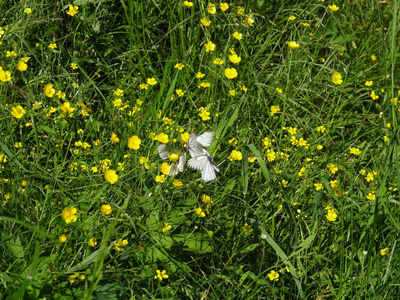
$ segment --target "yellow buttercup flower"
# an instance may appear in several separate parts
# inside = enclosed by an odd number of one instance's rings
[[[300,45],[294,41],[292,41],[288,43],[289,48],[293,50],[294,50],[298,49]]]
[[[128,138],[128,146],[130,149],[137,150],[140,148],[141,143],[141,139],[137,136],[133,136]]]
[[[161,282],[165,277],[165,279],[169,277],[168,276],[166,273],[166,270],[160,271],[161,270],[156,270],[156,276],[155,274],[154,278],[159,280]]]
[[[211,52],[215,50],[216,45],[210,41],[209,41],[203,46],[205,46],[206,52]]]
[[[212,14],[216,14],[216,8],[215,4],[214,4],[210,2],[209,2],[207,6],[207,9],[208,13]]]
[[[243,36],[242,34],[238,32],[234,32],[233,35],[234,38],[238,40],[241,40]]]
[[[182,186],[183,184],[183,182],[179,180],[175,179],[172,181],[172,183],[174,186],[174,187],[178,188]]]
[[[110,139],[112,142],[119,143],[120,141],[120,140],[117,135],[116,135],[113,131]]]
[[[104,215],[109,215],[112,211],[112,209],[110,205],[105,204],[101,206],[101,213]]]
[[[232,150],[231,154],[230,154],[229,158],[232,162],[232,160],[236,160],[238,161],[242,160],[243,157],[241,152],[236,150]]]
[[[65,235],[61,235],[59,238],[59,240],[61,243],[65,243],[67,241],[67,237]]]
[[[54,95],[56,91],[53,87],[53,85],[52,84],[48,84],[44,86],[44,92],[46,96],[52,98]]]
[[[17,105],[19,106],[13,106],[11,109],[11,115],[14,117],[18,119],[22,118],[25,114],[26,113],[24,109],[21,105]]]
[[[237,77],[238,75],[238,74],[235,68],[226,68],[225,71],[225,75],[228,79],[232,79]]]
[[[343,83],[342,77],[340,73],[336,72],[334,72],[331,77],[332,84],[333,82],[335,85],[339,85]]]
[[[221,3],[220,2],[219,7],[222,11],[225,11],[229,9],[229,7],[228,3]]]
[[[236,54],[231,54],[233,55],[229,55],[229,59],[232,63],[236,64],[240,62],[241,61],[241,57],[240,57]]]
[[[386,248],[380,250],[380,253],[382,256],[387,255],[389,254],[389,250],[386,246]]]
[[[163,133],[159,133],[157,136],[157,140],[162,143],[167,144],[169,142],[169,138],[167,134]]]
[[[97,239],[95,238],[91,238],[89,241],[89,245],[94,248],[95,247],[97,246]]]
[[[78,13],[79,8],[78,6],[70,5],[69,6],[69,10],[66,11],[67,14],[73,17],[74,15]]]
[[[339,7],[334,4],[332,5],[330,5],[328,6],[331,11],[335,12],[339,10]]]
[[[118,180],[118,176],[114,170],[110,169],[108,170],[106,170],[105,175],[105,179],[109,182],[111,183],[109,184],[115,184]]]
[[[279,279],[279,273],[277,273],[277,272],[273,270],[268,274],[267,275],[271,282],[272,281],[278,281]]]
[[[76,222],[77,220],[77,215],[76,217],[77,209],[75,208],[71,208],[67,207],[63,210],[62,215],[62,217],[67,224],[71,223],[72,222]]]
[[[191,8],[193,6],[193,2],[188,1],[184,1],[183,3],[185,7],[186,6],[187,8]]]
[[[11,73],[12,72],[6,71],[4,71],[0,65],[0,80],[3,82],[11,81],[12,78]]]
[[[202,25],[206,27],[211,25],[211,21],[206,18],[203,18],[199,21],[203,24]]]

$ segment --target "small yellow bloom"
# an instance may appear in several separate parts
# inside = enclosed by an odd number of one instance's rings
[[[142,166],[143,164],[146,169],[150,168],[148,166],[149,159],[146,157],[140,156],[139,162]]]
[[[222,11],[225,11],[229,9],[229,7],[228,3],[220,3],[219,6]]]
[[[78,67],[76,63],[72,63],[71,62],[70,67],[74,70],[78,69]]]
[[[168,277],[167,273],[166,275],[166,270],[160,271],[161,270],[156,270],[156,276],[155,274],[154,278],[157,279],[161,282],[164,278],[167,279]]]
[[[179,70],[181,70],[186,66],[184,64],[180,63],[177,64],[173,67],[177,69]]]
[[[121,251],[125,250],[122,248],[128,244],[128,241],[126,240],[122,240],[118,239],[118,240],[114,242],[115,248],[117,251]]]
[[[201,218],[204,218],[206,215],[205,214],[200,207],[198,208],[196,208],[195,211],[196,215]]]
[[[389,250],[386,246],[386,248],[380,250],[380,253],[382,256],[387,255],[389,254]]]
[[[89,245],[94,248],[95,247],[97,246],[97,239],[95,238],[91,238],[89,241]]]
[[[209,2],[207,6],[207,9],[208,13],[212,14],[216,14],[216,8],[215,4],[214,4],[210,2]]]
[[[28,65],[26,64],[27,63],[21,60],[17,65],[17,69],[22,72],[27,70]]]
[[[101,213],[104,215],[109,215],[112,211],[112,209],[110,205],[106,204],[105,204],[101,206]]]
[[[282,89],[278,88],[274,89],[279,93],[283,93]]]
[[[380,99],[379,98],[379,96],[374,92],[376,91],[372,91],[370,95],[370,97],[374,100]]]
[[[251,25],[252,27],[255,21],[253,17],[251,16],[249,16],[249,17],[245,19],[245,24],[251,27]]]
[[[27,15],[28,14],[32,13],[32,9],[30,8],[25,8],[24,11]]]
[[[24,109],[21,105],[16,105],[18,106],[13,106],[11,109],[11,115],[16,118],[18,119],[22,118],[25,114],[26,113]]]
[[[113,131],[110,139],[112,142],[119,143],[120,141],[120,140],[117,135],[116,135]]]
[[[215,50],[216,45],[213,43],[211,42],[213,41],[209,41],[203,46],[205,46],[206,52],[210,52],[211,50],[211,52]]]
[[[375,200],[376,198],[376,196],[374,192],[370,192],[372,193],[367,193],[369,194],[365,197],[369,200]]]
[[[269,277],[270,281],[278,281],[279,279],[279,273],[275,272],[277,271],[272,270],[269,274],[266,275]]]
[[[232,79],[237,77],[238,75],[238,74],[235,68],[226,68],[225,71],[225,75],[228,79]]]
[[[48,84],[44,86],[44,94],[48,97],[52,98],[54,95],[56,91],[54,90],[56,89],[54,89],[52,84]]]
[[[331,222],[335,221],[337,219],[337,215],[334,209],[329,209],[326,215],[327,220]]]
[[[369,87],[373,85],[373,81],[367,81],[364,83],[366,84],[364,85]]]
[[[115,184],[118,180],[118,176],[114,170],[110,169],[105,172],[105,179],[109,182],[111,183],[109,184]]]
[[[343,83],[342,77],[340,73],[336,72],[334,72],[331,77],[332,84],[333,82],[335,85],[339,85]]]
[[[246,222],[244,226],[243,225],[243,229],[246,233],[247,232],[251,231],[252,227],[252,226],[247,224]]]
[[[323,146],[319,144],[318,146],[317,144],[317,150],[322,150],[323,148]]]
[[[157,84],[157,80],[154,78],[147,78],[146,82],[147,82],[148,85],[156,85]]]
[[[233,35],[234,38],[238,40],[240,40],[244,37],[243,36],[242,34],[238,32],[234,32]]]
[[[175,179],[172,181],[172,183],[174,186],[174,187],[178,188],[182,186],[183,184],[183,182],[179,180]]]
[[[184,7],[185,5],[187,8],[191,8],[193,6],[193,2],[188,1],[184,1],[183,5],[184,3]]]
[[[271,116],[272,116],[278,112],[280,111],[280,107],[278,106],[271,106],[270,111]]]
[[[67,207],[63,210],[62,215],[62,217],[67,224],[68,224],[72,222],[76,222],[77,220],[77,216],[75,214],[77,213],[77,209],[75,208],[71,208]]]
[[[124,95],[124,91],[118,88],[113,92],[115,96],[119,97],[123,97]]]
[[[357,148],[350,148],[349,150],[351,154],[358,155],[362,154],[361,153],[361,150]]]
[[[55,43],[51,43],[51,45],[50,43],[48,47],[52,49],[53,49],[57,48],[57,44]]]
[[[130,149],[137,150],[140,148],[141,143],[141,139],[137,136],[133,136],[128,138],[128,146]]]
[[[199,21],[203,24],[202,25],[206,27],[211,25],[211,21],[206,18],[203,18]]]
[[[169,226],[167,222],[160,222],[159,224],[158,231],[161,232],[165,232],[171,229],[172,227],[170,224]]]
[[[232,63],[236,64],[240,62],[241,61],[241,57],[240,57],[236,54],[231,54],[233,55],[229,55],[229,59]]]
[[[323,188],[323,184],[321,183],[314,183],[314,186],[316,190],[317,191],[321,190]]]
[[[160,175],[156,176],[156,177],[155,181],[158,182],[162,183],[165,182],[166,178],[166,176],[164,175]]]
[[[59,240],[61,243],[65,243],[67,241],[67,237],[65,235],[61,235],[59,238]]]
[[[334,4],[332,5],[330,5],[328,6],[331,11],[335,12],[339,10],[339,7]]]
[[[296,19],[296,16],[292,15],[287,19],[290,21],[292,21]]]
[[[168,135],[162,132],[163,133],[159,133],[157,136],[157,140],[162,143],[167,144],[169,141],[169,139]]]
[[[298,49],[300,45],[294,41],[292,41],[288,43],[289,48],[293,50],[294,50]]]
[[[188,142],[190,135],[188,132],[184,132],[180,134],[181,141],[185,142],[183,143],[188,143]]]
[[[196,78],[199,78],[200,79],[205,77],[205,74],[204,74],[200,72],[199,72],[197,73],[196,74]]]
[[[236,160],[238,161],[242,160],[242,154],[241,152],[236,150],[232,150],[231,154],[230,154],[229,158],[232,162],[232,160]]]
[[[69,15],[73,17],[74,15],[78,13],[79,8],[78,6],[70,5],[69,6],[69,10],[65,12]]]
[[[371,60],[376,61],[377,60],[377,56],[375,55],[371,55],[370,59],[371,57]]]
[[[161,174],[162,172],[164,175],[168,175],[168,171],[170,167],[170,166],[167,162],[163,162],[160,167]]]
[[[237,8],[237,14],[242,15],[243,14],[245,9],[243,8],[245,7],[240,6],[238,7]]]
[[[184,92],[180,89],[176,89],[176,94],[180,97],[184,95]]]

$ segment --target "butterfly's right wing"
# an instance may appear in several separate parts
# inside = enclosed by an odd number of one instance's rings
[[[216,175],[214,170],[214,166],[207,158],[207,163],[201,171],[202,177],[203,180],[207,182],[210,181],[212,181],[216,179]]]
[[[208,147],[212,144],[213,138],[213,133],[211,130],[210,132],[206,132],[197,137],[196,139],[199,144],[204,147]]]

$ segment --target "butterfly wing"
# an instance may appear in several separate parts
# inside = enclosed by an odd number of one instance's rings
[[[179,171],[178,166],[179,165],[175,162],[171,164],[168,170],[168,176],[172,176],[177,175]]]
[[[192,157],[196,157],[202,155],[203,155],[203,148],[201,144],[197,141],[197,135],[194,133],[192,133],[188,140],[187,147],[191,156]]]
[[[216,175],[215,173],[213,164],[207,159],[207,162],[203,169],[201,170],[202,178],[205,182],[212,181],[216,179]]]
[[[169,155],[173,153],[177,153],[179,151],[165,144],[162,144],[158,146],[157,150],[159,155],[162,159],[167,160],[169,159],[168,156]]]
[[[187,165],[191,168],[197,170],[203,170],[203,169],[207,163],[209,163],[207,156],[203,155],[195,157],[193,157],[188,161]]]
[[[179,160],[177,164],[177,167],[180,172],[183,172],[185,164],[186,164],[186,152],[184,152],[180,155]]]
[[[196,138],[197,142],[203,147],[208,147],[212,144],[213,138],[213,132],[209,131],[211,132],[206,132],[202,134]]]

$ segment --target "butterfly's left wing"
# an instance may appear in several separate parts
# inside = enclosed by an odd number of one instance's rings
[[[189,138],[187,145],[187,148],[192,158],[202,155],[203,155],[203,150],[204,150],[202,146],[197,140],[197,135],[194,133],[192,133]]]
[[[171,164],[168,170],[168,176],[173,176],[178,174],[179,172],[178,164],[175,162]]]
[[[207,156],[203,155],[200,156],[194,157],[192,157],[187,163],[187,164],[190,168],[198,170],[203,170],[203,169],[209,162]]]
[[[180,155],[179,160],[177,164],[177,167],[180,172],[183,172],[186,161],[186,152],[184,152]]]
[[[216,175],[215,173],[213,164],[207,159],[207,162],[203,169],[201,170],[202,178],[204,181],[209,182],[207,181],[212,181],[216,179]]]

